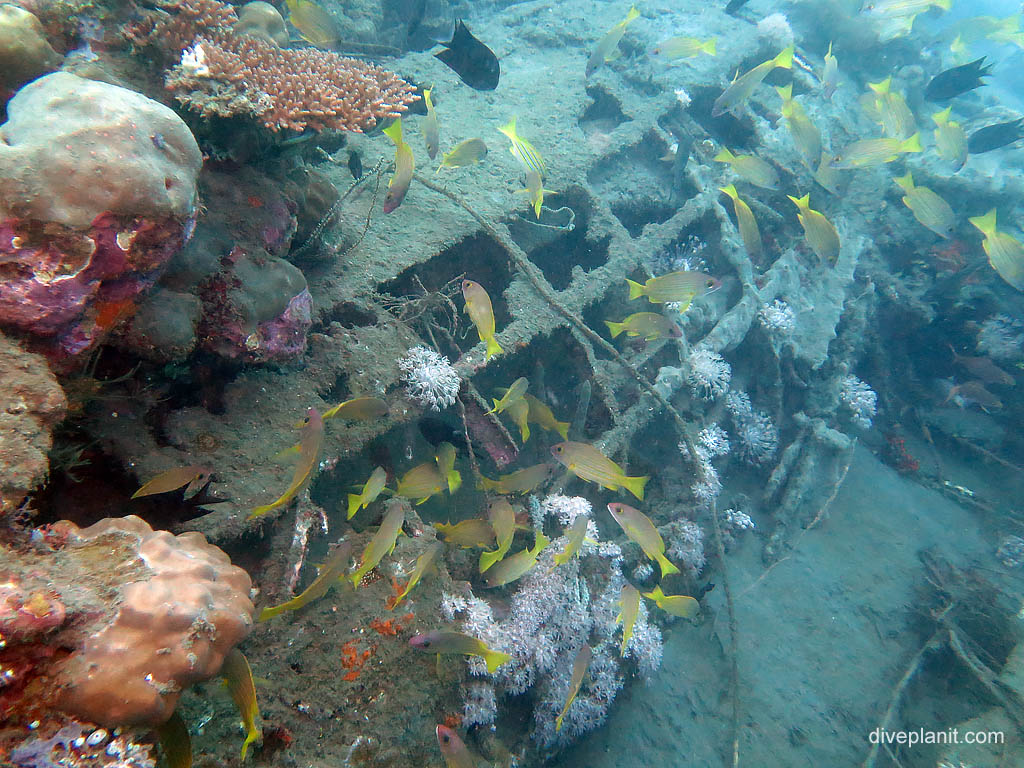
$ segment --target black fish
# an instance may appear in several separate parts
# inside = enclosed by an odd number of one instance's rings
[[[737,11],[749,1],[747,0],[729,0],[729,1],[725,8],[725,12],[730,15],[735,13]]]
[[[1019,118],[1014,120],[984,127],[971,134],[968,140],[968,154],[980,154],[1000,148],[1024,138],[1024,118]]]
[[[434,55],[457,73],[464,83],[476,90],[494,90],[499,83],[500,67],[498,59],[491,49],[475,38],[469,31],[463,22],[458,20],[451,42],[444,44],[446,49]]]
[[[985,85],[981,78],[989,75],[992,64],[984,65],[985,57],[981,57],[975,61],[943,71],[932,79],[925,88],[924,94],[925,98],[931,101],[944,101]]]
[[[347,165],[354,179],[357,180],[361,179],[363,174],[363,170],[360,155],[354,150],[349,152]]]

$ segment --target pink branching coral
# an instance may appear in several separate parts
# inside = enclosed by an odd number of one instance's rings
[[[413,87],[394,74],[371,64],[312,48],[282,49],[252,37],[225,36],[217,40],[200,38],[168,75],[166,85],[180,100],[205,116],[249,113],[271,130],[334,129],[359,132],[372,128],[380,119],[399,116],[417,97]]]
[[[167,57],[177,60],[183,50],[191,46],[197,37],[219,38],[229,34],[238,20],[237,14],[232,6],[217,0],[167,0],[158,3],[161,9],[152,11],[142,21],[129,26],[126,30],[127,37],[137,45],[157,48]]]

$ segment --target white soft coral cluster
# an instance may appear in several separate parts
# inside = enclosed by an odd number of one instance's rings
[[[796,318],[794,310],[784,301],[777,299],[771,303],[763,305],[758,312],[758,322],[772,337],[779,338],[789,335],[796,326]]]
[[[842,379],[840,386],[839,398],[842,403],[851,414],[851,420],[859,427],[867,429],[872,425],[872,420],[877,411],[877,396],[870,386],[855,375],[849,374]]]
[[[725,406],[732,418],[734,426],[739,455],[750,464],[762,464],[774,455],[778,447],[779,434],[775,424],[767,414],[754,410],[749,395],[740,391],[732,391],[725,397]]]
[[[446,357],[424,346],[417,346],[410,349],[397,364],[403,373],[407,395],[422,406],[438,411],[455,403],[461,384],[460,376]]]
[[[995,359],[1005,361],[1012,361],[1024,358],[1024,324],[1008,315],[1002,314],[989,317],[981,325],[977,339],[977,350]]]
[[[615,621],[618,611],[617,599],[625,581],[621,571],[621,554],[606,556],[596,546],[557,568],[553,561],[555,545],[542,552],[535,567],[519,581],[506,618],[497,622],[488,603],[474,596],[442,595],[442,614],[460,622],[459,629],[482,640],[490,647],[511,654],[512,660],[489,675],[481,659],[472,657],[468,660],[470,672],[481,679],[482,687],[472,682],[465,691],[464,715],[477,724],[489,725],[491,699],[496,687],[513,695],[536,689],[535,738],[546,746],[565,744],[602,723],[627,671],[619,655],[615,635],[621,632]],[[627,653],[642,674],[652,674],[661,661],[661,633],[648,622],[645,611],[637,620]],[[566,716],[563,729],[556,734],[553,721],[564,704],[575,657],[588,638],[595,654],[583,686]],[[565,510],[567,496],[546,505]]]
[[[731,366],[717,353],[707,347],[698,345],[691,350],[687,359],[687,371],[686,378],[692,392],[705,400],[714,400],[727,392],[731,378]]]
[[[717,470],[712,463],[712,459],[721,456],[727,455],[730,450],[730,444],[727,433],[715,422],[700,431],[695,447],[697,464],[701,470],[698,477],[691,486],[691,491],[696,499],[704,505],[709,505],[720,493],[722,489],[722,483]],[[688,455],[687,448],[684,443],[679,443],[679,449],[684,455]]]
[[[666,554],[672,562],[682,566],[694,577],[698,576],[703,569],[706,563],[704,548],[704,534],[701,528],[695,522],[687,520],[676,520],[661,528],[661,533],[667,545]]]

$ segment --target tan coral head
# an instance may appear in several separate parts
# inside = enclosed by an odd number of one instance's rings
[[[197,533],[172,534],[165,531],[153,531],[141,518],[131,516],[123,518],[109,518],[82,530],[67,522],[69,548],[110,540],[112,552],[125,552],[125,540],[138,545],[126,549],[136,561],[131,582],[121,587],[117,611],[108,625],[85,639],[84,645],[69,658],[61,673],[60,708],[80,718],[106,726],[162,724],[172,713],[183,688],[217,674],[227,653],[248,634],[253,622],[254,607],[250,599],[251,580],[244,570],[232,565],[228,556]]]

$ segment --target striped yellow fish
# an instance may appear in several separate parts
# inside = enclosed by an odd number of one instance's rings
[[[795,50],[794,46],[790,46],[782,51],[775,57],[756,66],[741,76],[737,76],[716,100],[713,105],[712,112],[712,117],[718,117],[728,112],[736,112],[770,72],[777,68],[791,69]]]
[[[542,181],[546,174],[546,166],[541,156],[530,142],[518,136],[516,128],[516,117],[513,117],[506,125],[499,127],[499,131],[508,137],[511,142],[509,150],[528,170],[539,174]]]
[[[556,566],[565,564],[571,560],[581,548],[586,536],[589,520],[588,516],[580,514],[576,517],[571,526],[567,529],[565,533],[567,540],[564,550],[554,556],[553,561]]]
[[[592,660],[592,649],[585,643],[575,657],[568,695],[564,706],[556,720],[556,732],[560,731],[564,718],[580,689],[585,675]]]
[[[622,640],[620,648],[620,655],[624,656],[633,632],[634,625],[638,616],[641,596],[638,590],[626,581],[621,589],[618,603],[620,610],[615,623],[623,623]]]
[[[1024,291],[1024,245],[1014,237],[997,229],[996,220],[996,209],[992,208],[985,216],[973,217],[968,220],[984,235],[983,247],[993,269],[1009,284],[1020,291]]]
[[[685,312],[694,298],[714,291],[721,287],[721,281],[707,274],[696,271],[678,271],[652,278],[642,285],[627,278],[630,301],[645,295],[650,303],[679,302],[679,312]]]
[[[247,733],[241,749],[240,758],[244,761],[250,744],[263,737],[259,723],[260,716],[251,669],[247,659],[242,652],[235,648],[226,655],[220,672],[226,682],[230,695],[241,715]]]
[[[463,141],[444,155],[441,163],[435,173],[439,172],[444,168],[453,168],[469,166],[479,162],[486,156],[488,149],[481,138],[472,138]]]
[[[387,512],[378,529],[364,550],[360,564],[356,571],[351,576],[351,580],[355,588],[358,588],[363,578],[368,572],[379,564],[383,557],[393,551],[404,522],[406,505],[400,500],[390,500],[387,505]]]
[[[506,556],[511,546],[515,531],[515,511],[507,500],[498,498],[489,504],[488,515],[498,547],[493,551],[485,551],[481,553],[479,561],[479,571],[484,573]]]
[[[502,560],[490,568],[484,576],[484,580],[488,587],[499,587],[517,580],[527,573],[535,565],[540,552],[551,542],[543,533],[537,532],[533,549],[525,549]]]
[[[401,205],[408,191],[414,173],[415,163],[411,147],[403,140],[401,118],[397,117],[392,124],[383,130],[384,134],[391,138],[395,145],[395,171],[389,182],[382,208],[385,214],[393,211]]]
[[[650,519],[640,511],[628,505],[616,502],[608,504],[607,508],[628,538],[638,544],[648,558],[659,564],[663,578],[667,575],[680,572],[678,568],[668,560],[665,554],[665,544],[659,532]]]
[[[296,496],[301,489],[310,479],[314,470],[318,465],[323,438],[323,419],[316,409],[310,408],[307,413],[307,424],[301,429],[299,447],[299,461],[294,472],[291,484],[279,498],[269,504],[256,507],[249,513],[249,519],[260,516],[270,511],[286,505]]]
[[[931,116],[936,126],[933,133],[937,151],[942,158],[954,166],[954,172],[959,171],[966,162],[968,153],[966,134],[959,122],[951,120],[952,105],[945,110],[935,113]]]
[[[448,486],[448,480],[440,473],[435,462],[426,462],[411,469],[398,480],[395,494],[414,500],[417,505],[422,504],[432,496],[443,492]]]
[[[389,599],[386,605],[387,610],[392,610],[401,603],[422,578],[435,564],[438,558],[444,549],[444,545],[440,542],[435,541],[430,544],[424,552],[420,555],[408,580],[397,595],[393,599]]]
[[[531,492],[547,478],[552,470],[548,464],[538,464],[500,476],[496,481],[481,475],[480,485],[483,489],[493,491],[497,493],[510,495],[527,493]]]
[[[605,456],[595,447],[586,443],[567,441],[554,445],[551,449],[552,455],[571,472],[581,479],[596,483],[612,491],[625,488],[637,498],[642,500],[649,476],[626,476],[620,466]]]
[[[717,161],[729,164],[733,169],[743,180],[760,187],[773,190],[778,188],[779,182],[779,177],[777,172],[771,164],[753,155],[736,155],[726,148],[722,149],[713,159]]]
[[[485,359],[489,359],[490,357],[503,351],[495,337],[495,319],[491,300],[486,290],[479,283],[465,278],[462,282],[462,290],[465,303],[465,311],[469,316],[477,330],[480,340],[485,342],[486,346]]]
[[[801,198],[787,196],[798,208],[798,219],[804,231],[806,240],[811,249],[822,259],[834,264],[838,257],[840,249],[840,241],[836,228],[821,212],[809,208],[809,193]]]
[[[348,567],[352,552],[352,544],[348,541],[342,541],[321,568],[318,575],[303,592],[289,600],[277,605],[263,608],[259,614],[258,621],[266,621],[286,611],[299,609],[312,602],[325,594],[344,572]]]
[[[929,188],[915,185],[911,172],[909,170],[906,175],[894,178],[895,183],[903,189],[905,193],[902,199],[903,203],[910,209],[917,221],[927,228],[944,238],[951,237],[955,229],[955,215],[949,204],[940,196]]]
[[[654,601],[659,608],[672,615],[684,618],[691,618],[697,615],[700,609],[698,601],[692,597],[683,595],[665,595],[660,586],[656,585],[652,591],[643,595]]]
[[[665,57],[670,60],[695,57],[702,53],[712,56],[716,56],[716,38],[712,37],[703,42],[696,37],[676,36],[663,41],[654,49],[654,53]]]
[[[748,204],[740,198],[735,186],[731,184],[719,189],[732,199],[738,228],[746,250],[751,259],[757,261],[763,256],[763,247],[760,232],[755,218]]]
[[[424,89],[423,93],[424,101],[427,113],[422,123],[421,127],[427,151],[428,157],[432,160],[435,158],[439,148],[439,124],[436,112],[431,97],[432,89]]]
[[[570,424],[567,422],[561,422],[556,419],[551,409],[547,405],[537,398],[528,393],[523,396],[529,406],[528,415],[528,421],[538,425],[547,430],[556,432],[561,436],[563,440],[567,439],[567,435]]]
[[[910,138],[904,140],[896,138],[890,138],[864,139],[856,141],[845,147],[841,154],[832,160],[832,168],[845,169],[871,167],[888,163],[897,160],[901,154],[910,153],[919,153],[923,151],[918,133],[914,133]]]
[[[810,119],[804,109],[792,96],[792,83],[784,87],[777,87],[776,90],[782,100],[782,115],[787,121],[788,127],[795,146],[808,165],[818,162],[821,154],[821,137],[820,132]]]
[[[364,509],[378,497],[385,487],[387,478],[386,470],[382,467],[376,467],[364,485],[360,494],[348,494],[348,500],[347,519],[350,520],[360,509]]]

